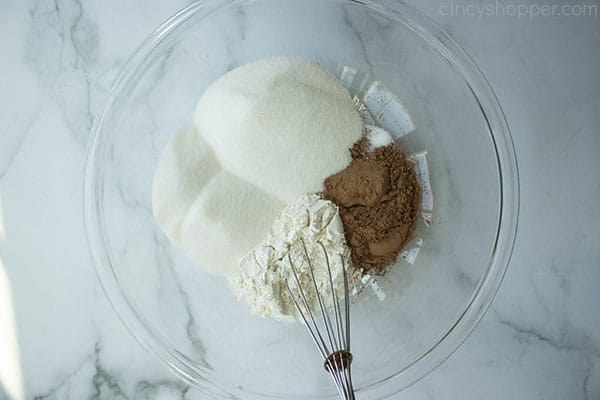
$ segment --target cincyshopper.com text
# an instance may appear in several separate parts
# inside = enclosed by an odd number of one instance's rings
[[[562,16],[565,17],[598,17],[598,4],[566,4],[561,5],[555,4],[523,4],[505,3],[498,0],[490,4],[469,4],[457,3],[451,0],[449,3],[440,5],[439,10],[440,15],[445,16],[464,16],[482,18],[486,17],[505,16],[520,18],[527,18],[531,20],[537,17]]]

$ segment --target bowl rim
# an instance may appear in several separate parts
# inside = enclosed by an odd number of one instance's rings
[[[447,60],[464,81],[477,103],[486,122],[496,156],[496,162],[499,174],[499,211],[495,241],[489,263],[465,310],[445,334],[427,351],[402,370],[391,376],[360,389],[361,394],[378,399],[390,397],[423,378],[455,352],[472,332],[491,304],[504,277],[511,257],[518,229],[519,205],[519,177],[517,160],[509,126],[496,96],[484,75],[463,48],[426,15],[416,8],[398,0],[340,0],[361,5],[382,12],[415,32]],[[187,383],[210,395],[220,398],[231,398],[231,394],[221,389],[207,377],[208,373],[204,368],[170,347],[166,339],[149,328],[149,323],[135,308],[121,288],[108,253],[101,217],[102,206],[95,201],[102,192],[103,170],[98,174],[96,159],[107,117],[118,105],[118,94],[127,88],[131,79],[147,61],[148,57],[171,32],[202,10],[228,3],[222,0],[205,0],[196,2],[179,11],[151,33],[132,55],[117,77],[106,97],[105,103],[93,123],[87,149],[83,193],[83,210],[88,248],[101,286],[113,309],[130,332],[143,347],[164,362],[172,372]],[[253,3],[262,0],[238,0],[237,3]]]

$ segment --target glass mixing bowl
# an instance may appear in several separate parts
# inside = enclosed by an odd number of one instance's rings
[[[298,56],[317,61],[336,75],[357,99],[363,101],[371,111],[370,116],[394,132],[403,148],[419,162],[421,178],[430,183],[415,239],[390,272],[365,287],[352,306],[353,375],[358,394],[362,400],[387,398],[424,376],[450,355],[475,327],[495,295],[508,264],[516,232],[518,213],[518,174],[510,133],[498,103],[487,82],[462,49],[421,13],[399,1],[319,0],[205,0],[187,7],[159,27],[132,56],[115,83],[93,127],[87,161],[84,202],[89,247],[104,290],[121,319],[138,340],[184,380],[217,398],[262,399],[333,399],[337,396],[309,336],[300,324],[280,323],[251,315],[248,305],[238,302],[223,279],[202,272],[166,239],[153,217],[151,205],[152,178],[157,161],[168,140],[190,120],[197,99],[213,80],[239,65],[274,55]]]

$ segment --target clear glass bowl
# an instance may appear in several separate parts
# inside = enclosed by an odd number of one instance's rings
[[[368,285],[352,307],[353,379],[361,400],[388,398],[425,375],[450,355],[475,327],[492,300],[506,270],[515,237],[518,214],[518,172],[509,130],[499,105],[489,85],[462,49],[421,13],[399,1],[305,0],[206,0],[187,7],[158,28],[133,55],[115,83],[93,127],[87,162],[84,206],[89,246],[103,287],[114,308],[135,337],[180,377],[217,398],[262,399],[333,399],[337,396],[309,337],[300,324],[284,324],[252,316],[247,305],[236,300],[223,279],[202,272],[165,238],[151,212],[151,185],[155,166],[168,139],[190,120],[197,99],[215,78],[243,63],[275,55],[299,56],[317,61],[340,78],[353,94],[371,105],[374,117],[406,133],[398,140],[410,154],[427,163],[433,198],[407,254],[389,272],[375,282],[386,295],[382,301]],[[381,91],[395,95],[381,99]]]

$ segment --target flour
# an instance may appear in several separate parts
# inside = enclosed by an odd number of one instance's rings
[[[318,303],[304,251],[304,244],[311,260],[314,276],[326,306],[330,306],[332,302],[330,280],[325,257],[321,243],[325,248],[329,257],[335,291],[338,296],[343,297],[344,283],[341,256],[348,271],[349,291],[359,282],[361,272],[351,267],[349,259],[349,251],[344,238],[343,228],[337,207],[331,202],[312,194],[302,196],[285,207],[280,216],[276,219],[268,236],[240,261],[240,270],[229,278],[231,286],[238,296],[249,303],[256,314],[281,320],[295,321],[295,306],[287,290],[285,283],[286,278],[297,300],[301,298],[300,293],[289,262],[288,253],[297,271],[299,280],[305,291],[308,303],[314,308]]]
[[[241,66],[222,76],[207,89],[199,100],[193,118],[194,125],[213,150],[223,168],[236,175],[284,202],[292,201],[302,194],[321,191],[324,178],[345,168],[351,160],[347,150],[362,136],[362,121],[347,90],[328,72],[315,63],[298,58],[275,57]]]

